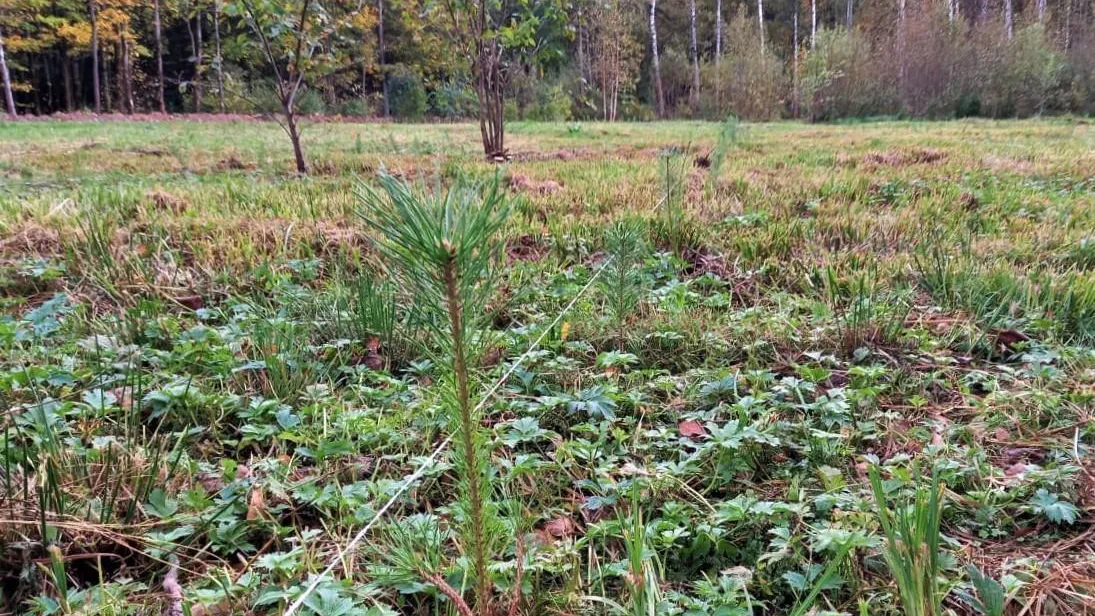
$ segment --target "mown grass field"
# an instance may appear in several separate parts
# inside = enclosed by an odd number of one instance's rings
[[[1001,614],[1095,614],[1095,131],[1086,121],[723,125],[708,123],[508,125],[512,163],[483,163],[474,125],[312,124],[304,135],[314,174],[295,177],[287,139],[275,123],[8,122],[0,132],[0,613],[158,614],[177,604],[189,614],[280,614],[421,465],[446,435],[442,366],[413,317],[417,298],[391,284],[357,194],[383,170],[426,191],[498,178],[510,206],[482,356],[474,369],[477,394],[512,373],[483,407],[493,493],[503,524],[492,575],[498,597],[516,597],[520,614],[911,614],[898,565],[886,559],[885,518],[939,482],[941,533],[936,596],[954,614],[979,614],[970,565],[999,583],[1005,595]],[[401,575],[393,557],[426,536],[436,548],[414,552],[457,589],[470,586],[454,501],[460,480],[446,451],[426,468],[306,601],[302,614],[456,614],[455,603],[422,577]],[[382,303],[387,292],[396,303],[385,326]]]

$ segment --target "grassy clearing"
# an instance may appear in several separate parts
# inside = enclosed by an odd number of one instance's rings
[[[287,142],[277,125],[258,123],[132,123],[32,122],[0,124],[0,398],[3,402],[0,484],[0,609],[16,613],[156,613],[179,602],[192,614],[280,613],[451,432],[451,370],[423,315],[424,295],[389,274],[354,188],[383,169],[422,188],[491,181],[496,171],[509,196],[498,278],[482,312],[486,326],[469,330],[472,389],[482,394],[546,331],[542,344],[485,405],[471,446],[482,447],[489,471],[493,591],[527,614],[803,614],[811,610],[882,615],[992,612],[1002,588],[1004,614],[1083,614],[1094,610],[1095,467],[1089,455],[1095,432],[1095,130],[1068,119],[1015,122],[883,123],[842,126],[659,124],[515,124],[510,129],[516,160],[500,168],[479,161],[476,127],[316,124],[305,132],[316,174],[294,178]],[[466,481],[461,460],[446,454],[409,487],[368,537],[305,602],[305,614],[456,614],[459,596],[479,596],[463,531],[467,509],[453,499]],[[919,537],[939,554],[910,550],[902,536]],[[545,329],[576,298],[562,322]]]

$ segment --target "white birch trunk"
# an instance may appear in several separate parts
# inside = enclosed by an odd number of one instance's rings
[[[16,109],[14,101],[10,75],[6,59],[2,32],[0,32],[0,81],[2,81],[6,111],[9,115],[13,117],[17,115]]]
[[[811,0],[811,37],[810,46],[812,51],[816,46],[817,15],[817,0]]]
[[[13,117],[17,115],[13,95],[9,70],[7,65],[2,32],[0,32],[0,81],[2,81],[6,109],[8,114]]]
[[[1012,39],[1014,35],[1014,27],[1013,0],[1004,0],[1005,22],[1005,26],[1008,40]]]
[[[657,0],[651,0],[650,6],[649,25],[651,37],[652,57],[652,67],[654,72],[654,76],[656,93],[656,108],[658,117],[664,117],[665,113],[665,101],[660,69],[660,62],[657,39],[656,18],[656,6]]]
[[[765,40],[764,17],[763,0],[757,0],[758,12],[758,20],[760,39],[761,52],[764,53],[766,47]]]
[[[715,97],[716,113],[721,114],[721,68],[722,46],[722,35],[723,31],[722,26],[722,0],[716,0],[716,11],[715,34],[716,38],[715,45]]]

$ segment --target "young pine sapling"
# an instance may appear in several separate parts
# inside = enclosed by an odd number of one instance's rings
[[[469,559],[475,595],[472,605],[476,614],[492,614],[493,593],[489,565],[505,532],[491,494],[488,439],[481,425],[481,406],[473,402],[476,386],[472,369],[480,364],[489,298],[493,295],[501,247],[496,235],[507,219],[507,207],[496,180],[485,188],[460,182],[442,194],[421,194],[389,175],[381,174],[379,180],[383,193],[363,185],[358,191],[365,207],[362,216],[382,237],[381,248],[395,281],[415,300],[418,319],[429,334],[436,365],[443,367],[443,407],[448,410],[460,491],[456,518],[462,522],[458,537]],[[444,583],[436,564],[420,563],[413,572],[435,584],[464,614],[468,606],[458,592]],[[395,563],[405,569],[408,558]]]

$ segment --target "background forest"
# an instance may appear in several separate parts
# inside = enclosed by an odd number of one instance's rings
[[[1095,39],[1092,0],[749,0],[547,0],[535,3],[504,0],[488,5],[501,57],[499,63],[506,119],[561,120],[743,117],[757,120],[796,117],[818,120],[885,115],[917,117],[1019,117],[1051,113],[1095,112]],[[9,113],[42,114],[82,110],[106,112],[241,113],[283,111],[287,84],[300,72],[291,100],[295,113],[452,119],[476,117],[475,59],[467,50],[459,3],[417,0],[0,0],[0,72]],[[307,23],[308,36],[281,41],[279,37]]]

